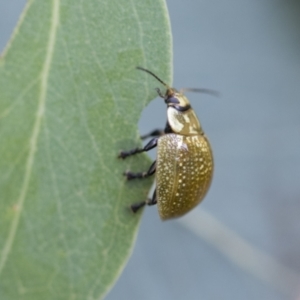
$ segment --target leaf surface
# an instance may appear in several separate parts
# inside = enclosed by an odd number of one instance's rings
[[[83,1],[55,0],[31,1],[27,5],[12,38],[0,60],[0,299],[46,299],[99,299],[105,295],[122,270],[130,253],[137,232],[140,216],[131,214],[127,208],[131,203],[145,199],[152,180],[128,182],[122,176],[123,170],[145,171],[149,166],[149,160],[144,154],[121,161],[116,158],[120,150],[141,146],[137,125],[141,112],[147,103],[156,96],[154,88],[160,85],[147,74],[135,70],[135,66],[139,65],[150,69],[169,84],[171,79],[171,37],[166,6],[163,0],[87,0]]]

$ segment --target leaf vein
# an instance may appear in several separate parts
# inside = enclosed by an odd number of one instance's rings
[[[32,132],[29,142],[29,150],[28,157],[26,162],[24,178],[18,199],[17,200],[17,209],[11,224],[8,235],[1,253],[0,260],[0,276],[5,265],[12,247],[20,219],[25,199],[28,189],[31,177],[37,145],[39,135],[45,110],[46,98],[46,94],[48,86],[49,74],[53,56],[56,39],[56,35],[59,22],[59,4],[60,0],[53,0],[52,5],[52,12],[50,29],[49,34],[48,45],[45,59],[41,74],[41,87],[37,110]]]

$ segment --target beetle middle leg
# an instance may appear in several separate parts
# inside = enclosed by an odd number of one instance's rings
[[[152,149],[157,146],[158,137],[156,137],[152,139],[146,145],[145,147],[141,148],[137,148],[127,151],[121,151],[119,154],[119,158],[123,158],[124,159],[129,156],[137,154],[143,152],[148,151]]]
[[[141,178],[146,178],[154,174],[156,170],[156,161],[154,161],[151,165],[147,172],[144,172],[134,173],[130,171],[128,171],[124,172],[124,174],[127,178],[127,180],[129,180],[137,178],[143,179]]]
[[[141,208],[145,206],[146,204],[150,206],[153,205],[157,204],[156,191],[157,190],[155,190],[151,199],[148,199],[144,201],[137,203],[131,205],[131,210],[135,213]]]

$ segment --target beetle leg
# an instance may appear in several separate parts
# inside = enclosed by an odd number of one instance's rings
[[[131,205],[130,207],[133,213],[135,213],[141,208],[145,206],[146,202],[147,201],[141,201],[143,202],[136,203]]]
[[[161,136],[164,134],[164,130],[160,129],[155,129],[157,130],[154,130],[147,134],[140,137],[142,140],[146,139],[150,137],[154,137]]]
[[[151,199],[147,199],[146,204],[150,206],[157,204],[156,190],[155,188],[153,195]]]
[[[159,88],[157,88],[155,89],[160,97],[164,99],[166,98],[164,94],[163,94]]]
[[[145,206],[146,204],[150,206],[153,205],[155,205],[157,202],[156,194],[156,190],[155,190],[151,199],[146,199],[148,200],[137,203],[131,205],[131,210],[135,213],[141,208]]]
[[[148,171],[147,172],[143,172],[135,173],[128,171],[124,172],[124,174],[127,178],[127,180],[135,179],[136,178],[146,178],[154,174],[156,170],[156,161],[154,161],[151,165]]]
[[[147,145],[146,143],[146,146],[142,148],[137,148],[127,151],[121,151],[119,155],[119,158],[123,158],[124,159],[128,156],[135,155],[135,154],[151,150],[152,149],[157,146],[158,137],[155,138],[151,139]]]

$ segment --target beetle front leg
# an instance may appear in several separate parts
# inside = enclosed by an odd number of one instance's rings
[[[156,170],[156,161],[154,161],[151,165],[148,171],[147,172],[143,172],[135,173],[128,171],[124,172],[124,174],[127,178],[127,180],[129,180],[137,178],[143,179],[141,178],[146,178],[154,174]]]
[[[131,210],[135,213],[141,208],[145,206],[146,204],[150,206],[153,205],[157,204],[156,191],[157,190],[155,190],[151,199],[148,199],[144,201],[137,203],[131,205]]]
[[[134,155],[138,153],[139,153],[151,150],[152,149],[157,146],[158,137],[151,139],[150,141],[145,147],[141,148],[137,148],[127,151],[121,151],[118,157],[124,159],[129,156]]]

